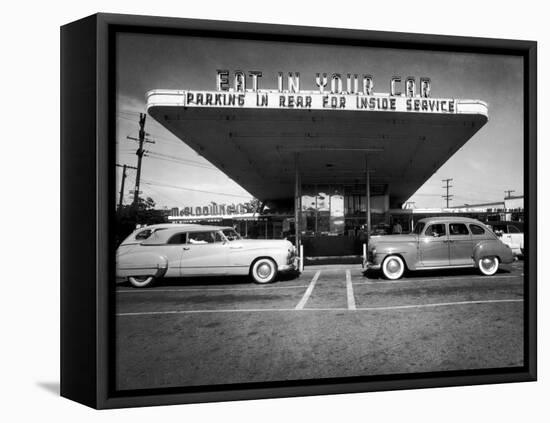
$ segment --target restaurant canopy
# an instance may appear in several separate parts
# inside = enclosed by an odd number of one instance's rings
[[[366,97],[354,95],[323,95],[317,92],[295,94],[270,92],[260,94],[252,92],[239,93],[199,92],[176,90],[155,90],[147,93],[147,109],[151,116],[258,199],[269,200],[294,198],[297,166],[301,184],[363,184],[367,167],[372,185],[384,185],[388,187],[391,207],[399,207],[488,121],[488,110],[485,102],[473,100],[392,97],[385,95]]]

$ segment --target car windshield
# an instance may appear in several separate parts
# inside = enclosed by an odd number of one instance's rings
[[[418,224],[414,227],[413,233],[419,235],[422,233],[424,226],[425,228],[425,223],[421,222],[420,223],[416,223]]]
[[[229,241],[240,240],[241,238],[239,234],[233,229],[225,229],[222,231],[224,235],[228,240]]]

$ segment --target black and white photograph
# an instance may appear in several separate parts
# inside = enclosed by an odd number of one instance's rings
[[[356,45],[347,43],[173,34],[125,30],[115,33],[115,142],[116,160],[112,204],[116,211],[116,272],[109,281],[114,288],[114,385],[117,392],[172,388],[193,388],[270,383],[344,380],[518,370],[526,366],[525,299],[529,228],[525,187],[525,70],[523,58],[517,55]]]
[[[465,0],[452,4],[428,0],[379,2],[278,0],[273,2],[102,0],[43,2],[28,0],[5,4],[2,28],[3,150],[2,154],[4,255],[2,326],[3,421],[123,422],[330,423],[358,420],[413,423],[544,422],[550,379],[547,295],[550,228],[544,217],[550,205],[546,182],[550,180],[549,105],[550,33],[542,5],[532,0],[513,5]]]

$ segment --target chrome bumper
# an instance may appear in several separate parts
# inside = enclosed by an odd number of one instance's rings
[[[370,269],[377,270],[381,269],[381,264],[371,263],[373,262],[368,262],[362,266],[368,270]]]
[[[299,270],[300,266],[299,267],[300,259],[297,255],[292,261],[292,262],[278,267],[278,271],[283,272]]]

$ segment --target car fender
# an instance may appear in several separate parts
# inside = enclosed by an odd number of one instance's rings
[[[286,264],[288,255],[288,251],[280,248],[272,248],[260,246],[242,246],[242,248],[232,250],[230,256],[232,261],[231,265],[251,266],[253,262],[259,258],[270,258],[274,260],[278,267]]]
[[[417,256],[417,243],[409,242],[401,245],[396,246],[390,245],[385,245],[385,243],[376,244],[376,262],[382,263],[385,258],[389,255],[398,255],[402,257],[408,269],[414,270],[416,268]]]
[[[501,263],[509,263],[513,262],[513,254],[511,249],[506,245],[499,240],[486,240],[478,242],[474,247],[473,252],[473,258],[476,264],[477,264],[480,258],[485,257],[495,256],[499,257]]]
[[[148,252],[136,252],[134,253],[129,253],[118,256],[116,262],[116,276],[125,278],[131,276],[153,276],[157,278],[164,276],[168,268],[168,259],[163,255],[158,253]]]

